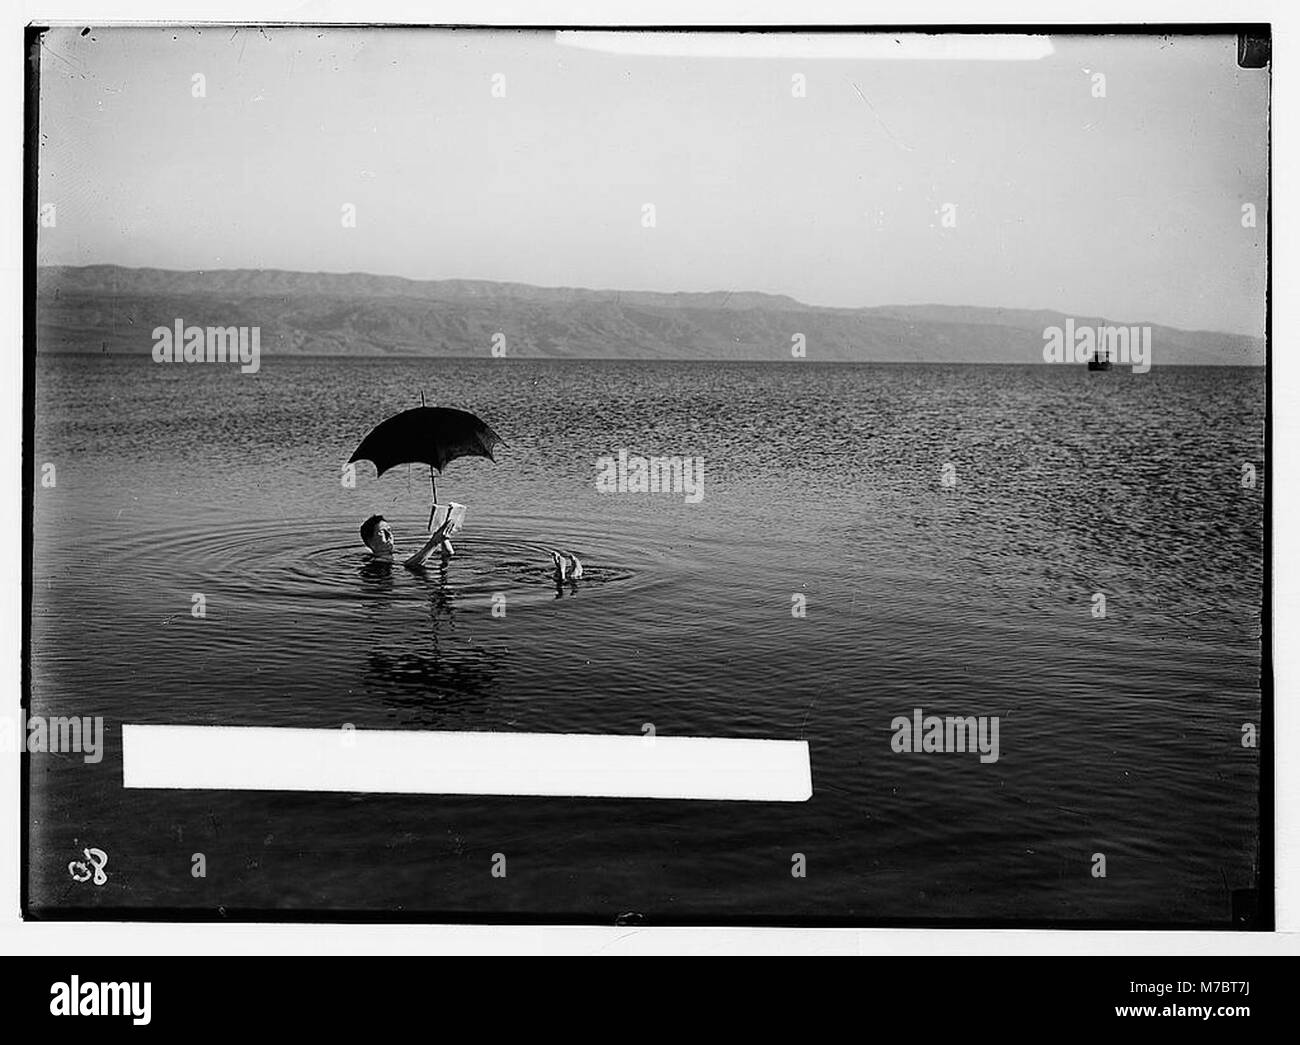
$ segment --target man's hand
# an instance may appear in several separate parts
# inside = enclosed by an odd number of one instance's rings
[[[449,541],[446,541],[446,535],[452,524],[452,520],[448,518],[430,538],[424,546],[404,563],[405,567],[411,569],[419,569],[423,567],[427,559],[438,546],[444,544],[450,549]],[[450,557],[451,551],[444,552],[444,557]]]

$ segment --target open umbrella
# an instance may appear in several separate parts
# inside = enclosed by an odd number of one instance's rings
[[[506,445],[487,423],[465,410],[423,406],[394,415],[382,422],[367,434],[349,461],[370,460],[375,464],[378,476],[395,466],[406,463],[422,463],[430,465],[430,480],[435,505],[430,514],[431,527],[437,499],[435,469],[439,474],[450,461],[460,457],[479,456],[494,460],[493,452],[497,445]]]

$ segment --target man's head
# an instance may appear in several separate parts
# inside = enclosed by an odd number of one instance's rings
[[[394,548],[392,530],[389,524],[382,515],[374,515],[367,519],[360,527],[360,534],[363,541],[375,555],[391,555]]]

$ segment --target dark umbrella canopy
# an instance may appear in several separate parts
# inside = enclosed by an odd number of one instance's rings
[[[395,466],[406,463],[424,463],[441,472],[449,462],[459,457],[479,456],[494,460],[493,450],[504,442],[486,423],[471,413],[458,409],[422,406],[405,411],[383,421],[366,436],[349,461],[371,460],[375,465],[378,477]]]

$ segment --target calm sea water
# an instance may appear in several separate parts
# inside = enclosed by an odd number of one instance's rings
[[[35,491],[31,713],[104,716],[110,734],[102,763],[48,754],[32,756],[28,885],[34,907],[375,912],[672,920],[1111,920],[1226,923],[1230,891],[1257,885],[1259,753],[1240,744],[1242,723],[1260,720],[1264,382],[1262,370],[1157,368],[1145,375],[1049,367],[290,359],[268,357],[255,377],[221,366],[159,366],[142,358],[40,358],[34,462],[56,464],[57,487]],[[797,804],[123,790],[119,727],[123,722],[607,733],[802,738],[810,742],[814,796]],[[468,524],[446,575],[369,569],[356,527],[381,511],[412,551],[428,517],[428,469],[362,470],[349,490],[340,469],[370,425],[417,402],[422,389],[431,404],[465,406],[489,420],[509,444],[497,461],[457,460],[439,481],[440,495],[469,504]],[[919,707],[932,714],[1000,716],[1000,757],[894,753],[890,720]],[[596,458],[619,452],[703,456],[705,497],[597,493]],[[547,548],[575,550],[588,576],[557,598]],[[73,882],[67,867],[89,845],[109,854],[106,885]],[[1242,462],[1257,465],[1258,485],[1242,487]],[[206,596],[206,620],[190,616],[194,592]],[[507,878],[489,874],[496,852],[508,857]],[[807,878],[791,877],[792,854],[805,854]],[[507,617],[491,616],[493,594],[507,594]],[[1107,878],[1093,878],[1093,853],[1106,854]],[[192,877],[193,853],[205,854],[206,878]],[[791,616],[794,593],[806,596],[806,618]],[[1092,616],[1096,592],[1106,594],[1106,619]]]

